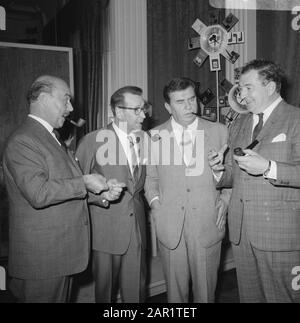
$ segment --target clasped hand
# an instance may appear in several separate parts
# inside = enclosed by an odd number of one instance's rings
[[[269,163],[269,161],[253,151],[248,149],[243,150],[243,152],[247,155],[243,156],[239,156],[235,155],[233,157],[236,161],[241,169],[245,170],[248,174],[258,176],[256,175],[261,175],[267,170]]]
[[[105,177],[99,174],[90,174],[88,175],[84,175],[83,177],[86,188],[86,189],[94,194],[99,194],[103,192],[103,197],[110,201],[112,201],[118,199],[123,189],[126,185],[123,183],[118,182],[116,179],[111,179],[107,181]]]
[[[113,201],[118,200],[123,190],[126,186],[125,183],[121,183],[119,182],[115,179],[111,179],[107,181],[107,184],[109,189],[102,194],[103,197],[109,201]]]

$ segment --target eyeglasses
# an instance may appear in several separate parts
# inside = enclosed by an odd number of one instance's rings
[[[146,114],[148,113],[148,109],[144,107],[137,107],[135,108],[131,107],[117,106],[117,108],[129,110],[133,110],[135,113],[135,115],[140,115],[140,114],[143,110],[144,114]]]

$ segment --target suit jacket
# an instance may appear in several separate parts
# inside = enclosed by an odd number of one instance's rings
[[[268,180],[261,176],[252,176],[241,170],[232,159],[232,152],[235,147],[245,147],[250,144],[252,131],[252,114],[241,115],[231,127],[229,144],[231,149],[226,159],[226,170],[219,186],[228,186],[233,188],[229,209],[229,222],[230,240],[237,245],[240,241],[242,224],[246,226],[247,234],[253,246],[261,250],[274,251],[300,250],[300,148],[300,109],[292,106],[283,101],[274,110],[265,124],[257,138],[259,144],[253,149],[268,160],[277,161],[277,180]],[[277,142],[276,137],[281,138]]]
[[[23,279],[43,279],[69,275],[83,271],[87,267],[89,250],[89,226],[87,205],[85,200],[86,192],[81,170],[72,156],[67,154],[64,148],[60,146],[48,131],[37,121],[28,117],[24,124],[12,135],[5,150],[3,163],[5,180],[8,193],[10,206],[9,215],[9,271],[12,276]]]
[[[93,132],[85,136],[80,143],[77,150],[76,155],[85,174],[92,173],[100,173],[108,179],[115,178],[120,182],[124,182],[127,187],[122,194],[119,200],[110,203],[109,208],[105,209],[92,204],[90,206],[90,211],[92,226],[92,249],[113,254],[124,254],[127,250],[130,242],[131,232],[137,220],[141,235],[142,247],[146,248],[146,229],[144,207],[142,195],[145,178],[145,166],[141,165],[139,168],[138,182],[135,182],[131,174],[129,166],[127,162],[126,156],[118,137],[111,124],[107,127]],[[102,157],[106,150],[109,154],[106,160]]]
[[[151,131],[152,135],[150,144],[149,163],[147,167],[147,173],[145,189],[146,197],[149,203],[155,196],[159,197],[161,205],[158,211],[154,213],[157,238],[169,249],[175,249],[180,241],[183,229],[185,216],[187,212],[193,215],[195,224],[193,228],[203,247],[209,247],[221,240],[224,235],[224,230],[220,231],[216,228],[217,212],[216,205],[220,198],[220,193],[215,187],[213,175],[208,163],[207,154],[210,149],[215,149],[218,151],[227,141],[227,128],[220,124],[216,124],[199,118],[198,129],[204,131],[204,146],[199,152],[198,158],[202,158],[203,163],[203,167],[200,173],[190,176],[186,176],[186,172],[192,171],[183,163],[181,155],[181,163],[174,162],[174,158],[178,157],[181,154],[180,149],[174,137],[171,140],[170,147],[164,145],[164,132],[173,135],[171,119]],[[170,165],[166,165],[159,154],[165,155],[163,153],[165,151],[170,158]]]

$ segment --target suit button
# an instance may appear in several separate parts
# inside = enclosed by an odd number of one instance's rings
[[[240,202],[243,203],[243,201],[244,200],[240,199]]]
[[[182,207],[181,206],[181,210],[184,210],[186,208]]]
[[[133,215],[133,213],[132,213],[128,216],[132,217]]]
[[[189,189],[187,189],[187,191],[189,194],[191,190]]]

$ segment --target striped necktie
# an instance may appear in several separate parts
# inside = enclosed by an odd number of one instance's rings
[[[134,143],[134,138],[133,140],[132,136],[128,136],[129,143],[131,156],[132,170],[132,174],[135,181],[136,183],[138,179],[139,166],[138,162],[138,158],[137,154],[135,150],[135,144],[138,144],[136,140],[136,143]]]

